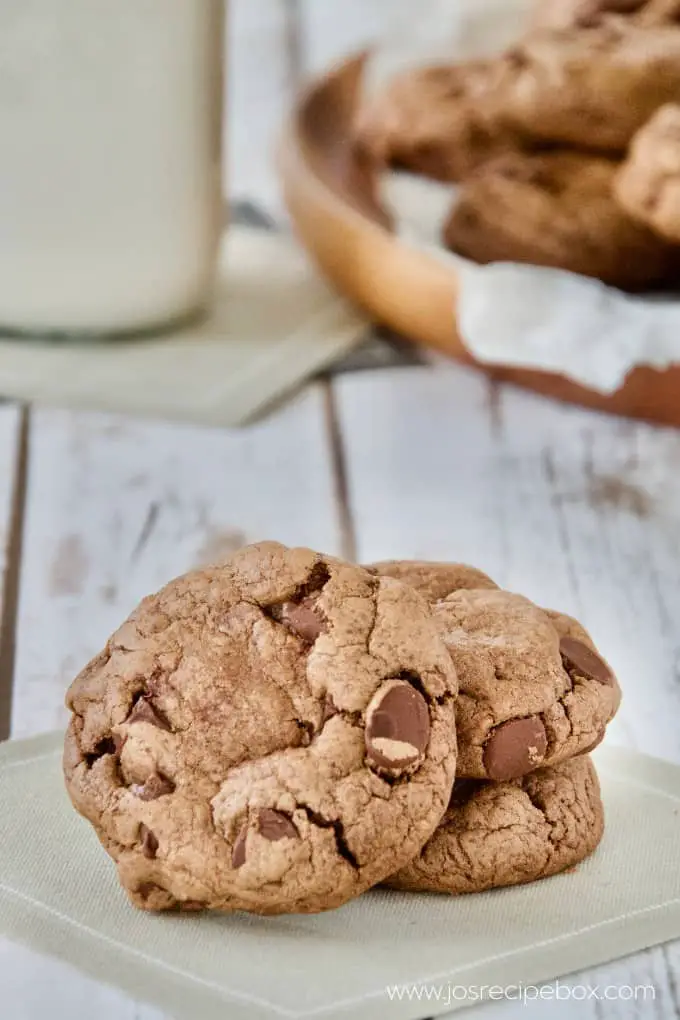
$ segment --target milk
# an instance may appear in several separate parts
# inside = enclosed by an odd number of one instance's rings
[[[169,323],[202,307],[210,299],[221,220],[220,158],[223,38],[220,0],[2,0],[0,7],[0,330],[100,334],[136,331]]]

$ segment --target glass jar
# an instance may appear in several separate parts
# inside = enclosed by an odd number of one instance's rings
[[[0,331],[83,335],[116,334],[156,328],[200,310],[210,300],[221,224],[221,169],[223,22],[223,0],[1,0],[0,19]]]

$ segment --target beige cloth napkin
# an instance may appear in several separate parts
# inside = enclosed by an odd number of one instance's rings
[[[277,398],[360,343],[369,330],[367,319],[331,290],[311,266],[297,243],[290,237],[265,230],[232,225],[226,235],[221,254],[217,298],[212,312],[201,322],[169,334],[142,339],[82,342],[0,339],[0,395],[60,406],[95,409],[229,426],[240,424]]]
[[[680,870],[676,864],[680,835],[680,768],[617,748],[601,748],[595,755],[601,776],[607,815],[607,833],[598,852],[576,870],[529,886],[458,898],[374,891],[336,911],[324,915],[265,918],[243,915],[149,915],[132,909],[117,884],[114,869],[88,824],[72,811],[63,788],[60,764],[60,734],[0,745],[0,931],[72,963],[94,976],[179,1015],[214,1020],[229,1018],[310,1018],[368,1020],[433,1016],[465,1005],[465,1000],[447,1001],[446,987],[534,984],[680,936]],[[394,989],[415,986],[442,990],[441,999],[400,997]]]

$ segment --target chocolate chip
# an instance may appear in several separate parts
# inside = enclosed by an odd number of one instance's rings
[[[400,680],[387,681],[374,697],[367,711],[365,742],[368,760],[379,767],[390,769],[402,769],[417,762],[422,756],[427,748],[430,732],[430,717],[426,699],[408,683]]]
[[[560,652],[566,664],[585,677],[606,685],[613,685],[614,679],[611,670],[601,657],[584,643],[572,637],[565,636],[560,639]]]
[[[142,696],[135,703],[127,719],[127,723],[145,722],[167,731],[171,732],[171,727],[168,721],[146,696]]]
[[[247,822],[242,825],[236,838],[232,851],[232,866],[235,870],[239,868],[245,863],[246,857],[246,846],[248,831],[248,824]]]
[[[145,857],[149,859],[155,859],[159,844],[155,835],[147,826],[142,823],[139,828],[139,835],[142,851]]]
[[[299,834],[293,822],[285,815],[272,809],[261,809],[258,814],[258,831],[266,840],[274,842],[287,838],[299,838]]]
[[[282,604],[280,608],[280,621],[290,630],[309,644],[313,644],[322,632],[327,631],[327,624],[316,607],[317,599],[313,596],[309,596],[298,602],[287,602]]]
[[[146,780],[144,784],[135,784],[131,785],[130,790],[140,799],[146,801],[154,800],[166,795],[173,793],[175,789],[175,784],[165,776],[160,773],[154,773]]]
[[[483,759],[486,772],[492,780],[505,781],[523,776],[540,765],[546,754],[548,743],[544,723],[538,715],[530,717],[510,720],[497,726],[491,733],[485,744]]]

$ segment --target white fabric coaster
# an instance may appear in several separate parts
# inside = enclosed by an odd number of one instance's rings
[[[528,886],[457,898],[375,890],[341,909],[324,915],[263,918],[242,915],[149,915],[133,909],[118,886],[114,869],[88,824],[71,809],[61,778],[61,734],[0,745],[0,932],[76,965],[91,975],[181,1016],[200,1016],[202,1020],[300,1018],[374,1020],[442,1015],[466,1002],[410,996],[400,988],[535,984],[680,936],[680,870],[676,864],[680,835],[680,767],[616,748],[601,748],[595,754],[604,792],[608,828],[602,845],[593,857],[573,871]]]
[[[0,395],[59,406],[102,410],[225,426],[238,425],[364,340],[370,327],[366,318],[331,290],[308,261],[298,244],[291,237],[265,230],[232,225],[224,238],[215,306],[205,320],[169,333],[146,338],[83,342],[56,340],[45,342],[28,338],[0,339]]]

